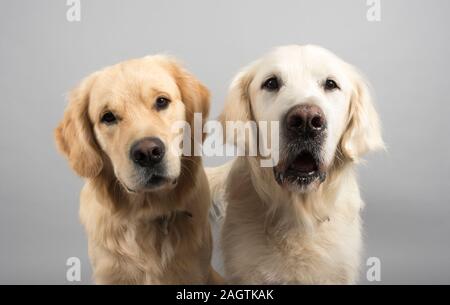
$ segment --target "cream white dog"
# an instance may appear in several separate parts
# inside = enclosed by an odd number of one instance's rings
[[[360,211],[363,206],[353,166],[364,153],[384,147],[381,135],[379,119],[374,107],[365,81],[355,68],[328,51],[316,46],[300,46],[292,45],[278,48],[243,69],[234,79],[220,121],[278,121],[280,128],[279,162],[272,168],[260,167],[260,157],[239,157],[226,165],[208,170],[210,185],[216,204],[226,206],[226,214],[223,226],[222,245],[226,277],[233,283],[258,284],[283,284],[300,283],[305,284],[354,283],[357,279],[362,244]]]

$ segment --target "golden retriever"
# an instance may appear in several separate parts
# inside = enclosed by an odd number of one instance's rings
[[[362,243],[360,211],[363,206],[353,166],[364,153],[383,147],[379,119],[371,100],[368,88],[365,81],[355,68],[328,51],[316,46],[303,46],[291,45],[277,48],[241,71],[232,82],[224,110],[220,118],[223,124],[229,121],[279,121],[279,161],[272,167],[260,167],[259,157],[239,157],[229,163],[217,168],[208,169],[208,176],[215,203],[226,207],[222,236],[225,276],[231,283],[248,284],[321,284],[354,283],[357,278]]]
[[[172,126],[177,120],[192,123],[194,113],[200,113],[206,118],[209,110],[209,92],[198,80],[168,56],[156,55],[124,62],[106,68],[87,77],[70,95],[70,102],[63,119],[56,131],[56,141],[60,150],[67,158],[73,170],[87,181],[81,194],[80,217],[88,236],[89,252],[93,267],[95,282],[99,284],[202,284],[219,282],[220,278],[211,267],[212,240],[208,215],[211,200],[207,179],[199,156],[181,156],[169,145],[179,133],[172,130]]]

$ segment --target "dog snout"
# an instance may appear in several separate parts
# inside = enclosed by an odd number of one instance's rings
[[[320,107],[313,105],[300,105],[292,108],[288,113],[286,117],[286,127],[288,130],[297,134],[320,133],[326,129],[326,120],[323,112]]]
[[[151,167],[161,162],[165,154],[165,147],[163,143],[160,139],[151,137],[152,138],[145,138],[138,141],[133,145],[130,151],[130,157],[132,161],[136,164],[141,167]]]

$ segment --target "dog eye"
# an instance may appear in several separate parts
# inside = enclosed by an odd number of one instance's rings
[[[278,91],[280,87],[278,78],[274,76],[268,79],[263,83],[261,88],[271,92],[276,91]]]
[[[331,79],[327,79],[324,84],[324,89],[327,91],[332,91],[336,89],[340,89],[338,85],[335,81]]]
[[[164,97],[158,97],[156,100],[155,105],[157,109],[158,110],[162,110],[168,107],[170,100],[168,98]]]
[[[111,112],[107,112],[104,114],[103,115],[101,119],[101,122],[106,124],[108,125],[115,124],[117,121],[117,119],[115,115]]]

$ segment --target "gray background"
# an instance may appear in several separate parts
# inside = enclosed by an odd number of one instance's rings
[[[382,283],[450,283],[450,192],[449,97],[450,45],[448,36],[450,1],[381,0],[381,22],[368,22],[366,18],[367,6],[365,0],[209,1],[82,0],[81,23],[71,23],[66,20],[66,0],[1,0],[0,5],[0,180],[0,283],[65,283],[66,259],[74,255],[82,259],[82,283],[91,283],[85,235],[78,221],[78,197],[82,182],[69,169],[65,160],[56,153],[52,133],[66,106],[65,95],[81,78],[102,67],[130,58],[161,52],[168,52],[180,58],[213,92],[212,118],[218,115],[230,80],[239,68],[277,45],[314,43],[324,46],[360,68],[367,76],[375,89],[378,107],[384,126],[384,137],[389,148],[388,152],[370,155],[359,171],[362,193],[367,205],[364,212],[366,257],[375,256],[381,259]],[[364,265],[360,283],[367,283]],[[220,160],[205,160],[208,165],[218,164]]]

